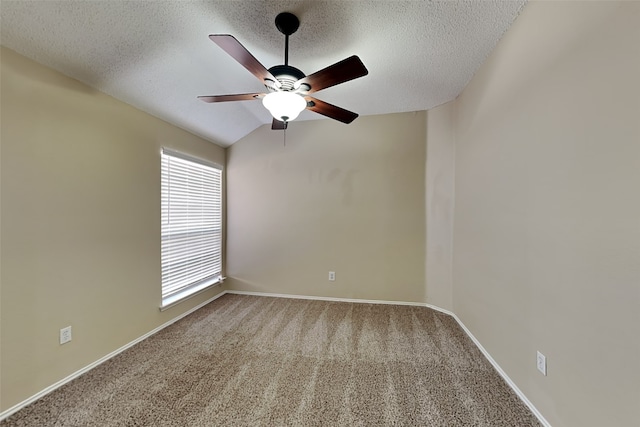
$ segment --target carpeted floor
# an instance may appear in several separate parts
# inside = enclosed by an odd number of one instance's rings
[[[234,295],[225,295],[8,418],[0,426],[367,426],[540,426],[534,416],[516,396],[451,317],[427,308],[403,306],[359,304]]]

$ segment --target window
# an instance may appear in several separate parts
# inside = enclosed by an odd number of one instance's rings
[[[161,213],[162,217],[161,238],[162,290],[162,308],[165,308],[203,289],[220,282],[222,270],[222,170],[220,166],[164,148],[162,152],[162,188]]]

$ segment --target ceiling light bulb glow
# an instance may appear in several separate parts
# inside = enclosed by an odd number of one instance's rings
[[[268,93],[263,99],[263,105],[267,108],[274,118],[280,121],[287,122],[294,120],[299,114],[303,110],[307,107],[307,101],[301,96],[293,92],[281,91]]]

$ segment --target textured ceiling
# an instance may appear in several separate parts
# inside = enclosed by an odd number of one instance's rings
[[[309,74],[354,54],[359,56],[370,72],[368,76],[327,89],[316,94],[318,98],[364,115],[423,110],[454,100],[517,16],[526,0],[498,1],[133,1],[107,0],[79,1],[2,1],[0,5],[1,44],[147,112],[223,146],[228,146],[263,124],[271,123],[271,116],[258,101],[250,101],[210,104],[197,100],[195,96],[234,93],[262,92],[264,88],[257,79],[207,38],[210,33],[233,34],[266,68],[283,63],[284,36],[275,29],[274,19],[279,12],[288,11],[297,15],[301,22],[299,30],[290,37],[289,63]],[[297,120],[326,119],[317,114],[305,110]]]

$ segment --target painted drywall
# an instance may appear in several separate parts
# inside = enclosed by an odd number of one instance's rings
[[[160,312],[160,149],[164,146],[224,164],[226,155],[223,149],[29,60],[3,47],[1,53],[1,236],[1,399],[0,410],[5,410],[150,331],[220,292],[220,287],[207,291],[164,312]],[[69,325],[73,327],[73,340],[64,346],[58,343],[59,329]]]
[[[539,2],[530,2],[456,102],[455,209],[453,277],[453,310],[550,423],[556,427],[626,427],[640,425],[640,197],[640,2]],[[547,356],[548,376],[536,371],[536,349]]]
[[[452,275],[454,201],[455,128],[455,102],[450,102],[427,112],[426,130],[427,144],[426,169],[426,248],[426,302],[447,310],[453,310]]]
[[[425,112],[360,117],[348,126],[332,120],[292,122],[286,134],[286,146],[281,131],[272,131],[269,126],[263,126],[229,148],[227,155],[228,224],[227,269],[230,289],[314,296],[424,302],[425,287]],[[328,282],[328,271],[336,271],[336,282]]]

